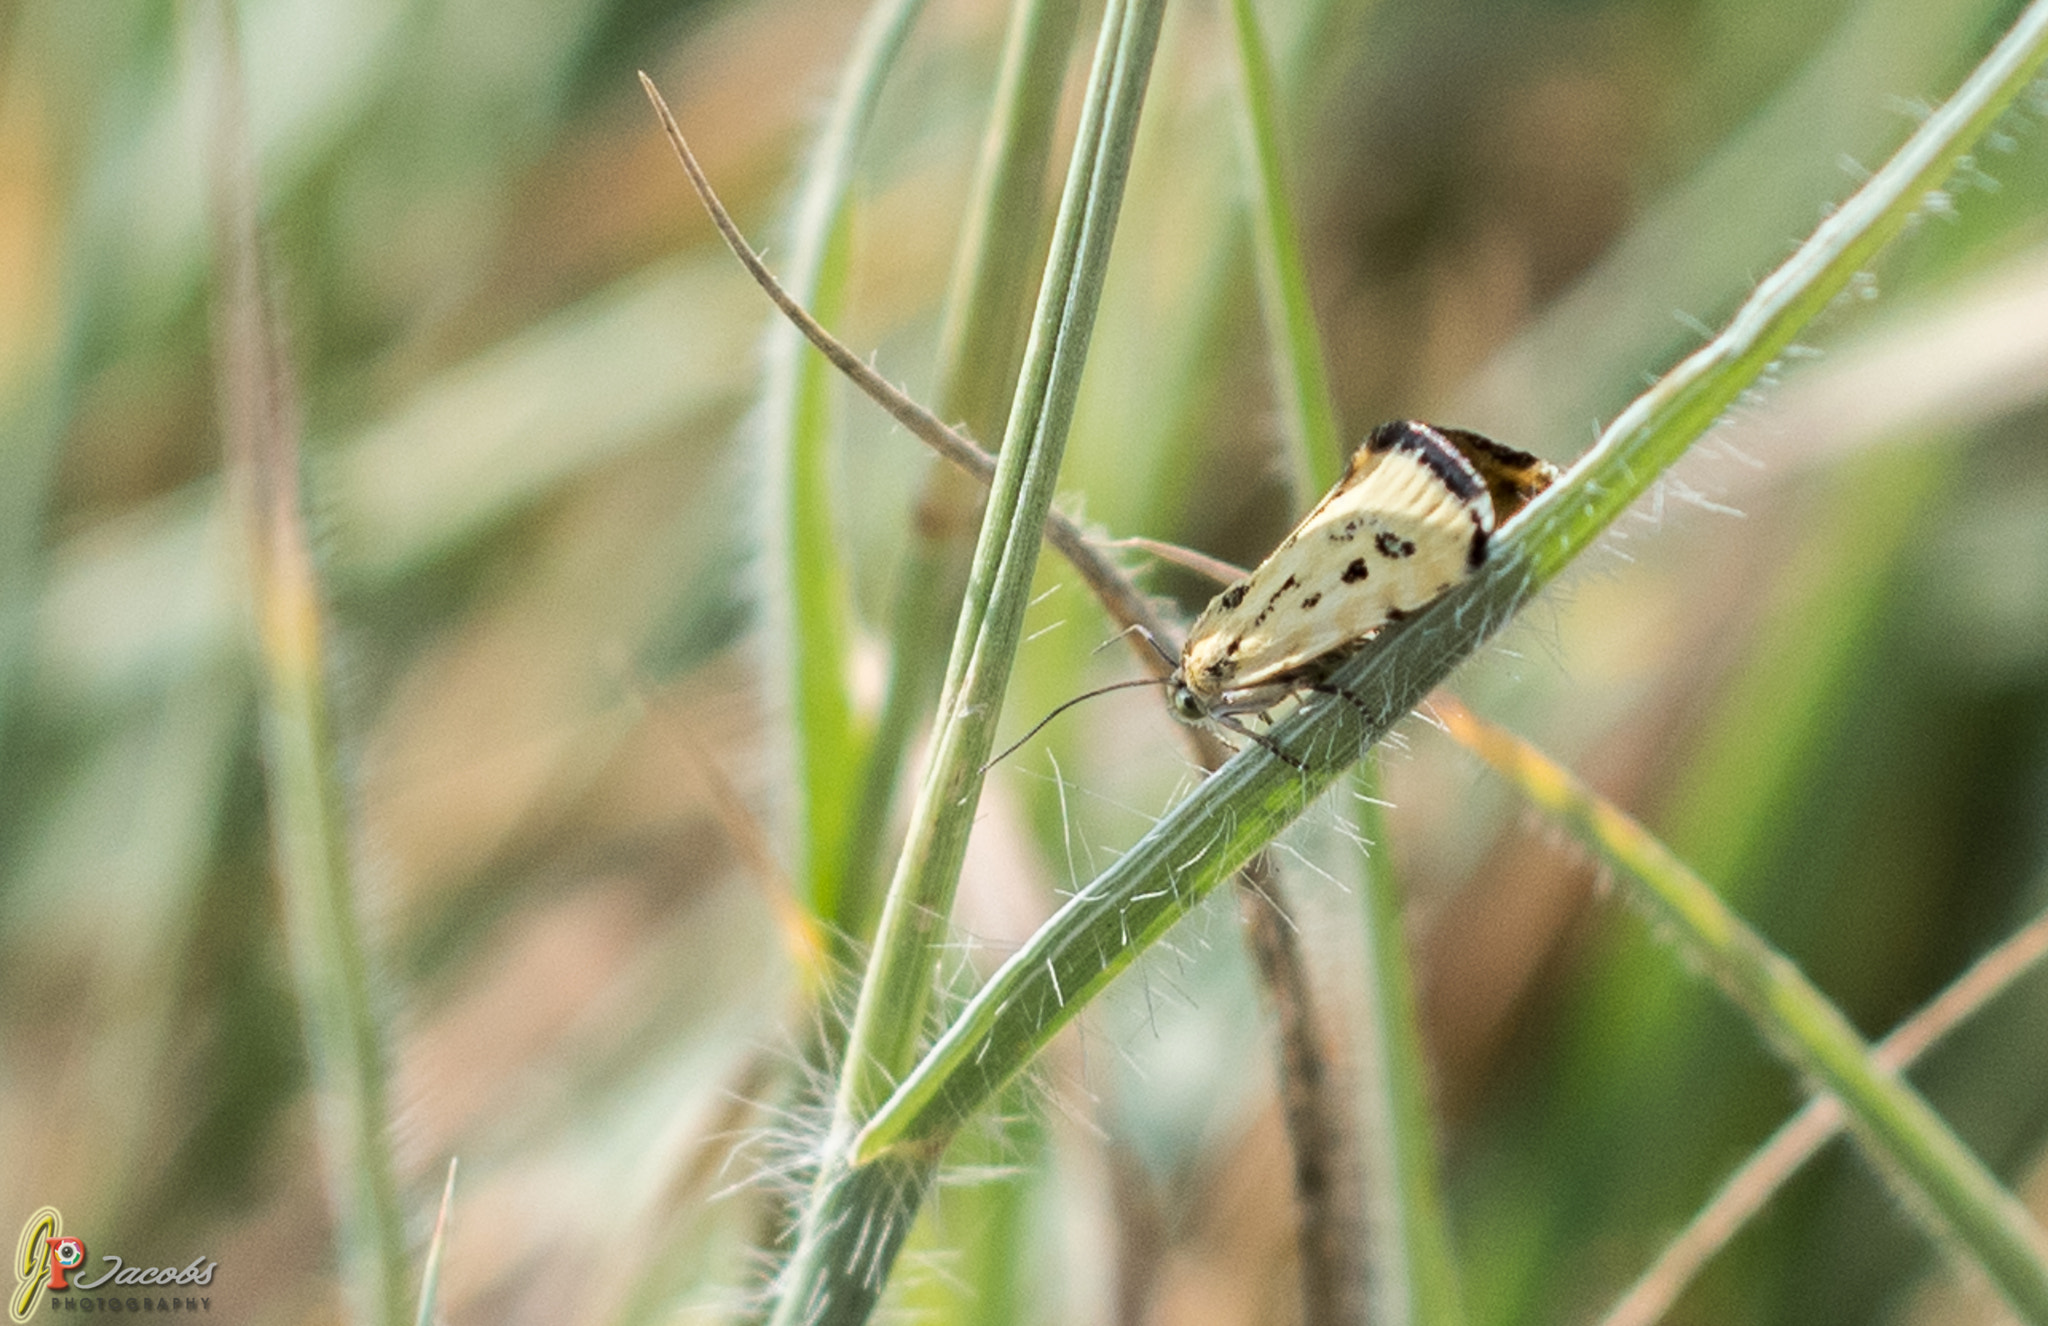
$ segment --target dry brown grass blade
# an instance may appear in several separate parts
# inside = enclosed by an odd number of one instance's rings
[[[995,459],[988,451],[943,421],[891,383],[836,339],[783,287],[737,227],[702,170],[660,92],[643,71],[640,80],[691,183],[727,245],[776,306],[830,362],[912,434],[986,486],[994,475]],[[1073,566],[1120,627],[1140,627],[1162,642],[1173,637],[1171,627],[1122,571],[1102,553],[1074,520],[1054,509],[1045,525],[1045,538]],[[1169,669],[1142,641],[1132,640],[1132,649],[1144,665],[1162,677]]]

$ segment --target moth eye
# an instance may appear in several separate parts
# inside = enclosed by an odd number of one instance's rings
[[[1170,697],[1170,705],[1176,715],[1184,721],[1198,722],[1205,716],[1202,706],[1189,688],[1183,684],[1174,688]]]
[[[1347,584],[1352,584],[1366,579],[1369,573],[1366,562],[1361,558],[1351,560],[1341,575],[1342,581]]]

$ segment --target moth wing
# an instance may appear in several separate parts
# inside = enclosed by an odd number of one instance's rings
[[[1495,529],[1504,525],[1525,506],[1554,482],[1559,472],[1556,466],[1530,453],[1504,445],[1482,435],[1464,430],[1444,428],[1441,433],[1471,465],[1487,488],[1492,502]]]
[[[1317,658],[1351,647],[1396,619],[1433,601],[1482,562],[1493,525],[1492,500],[1474,468],[1433,429],[1405,424],[1384,426],[1354,457],[1350,471],[1249,578],[1219,595],[1192,629],[1182,665],[1192,684],[1216,695],[1270,686]]]
[[[1405,452],[1385,455],[1366,480],[1336,497],[1271,558],[1275,587],[1292,583],[1272,615],[1260,662],[1240,665],[1239,685],[1254,685],[1271,673],[1289,670],[1315,657],[1356,644],[1405,614],[1420,610],[1463,579],[1482,561],[1493,526],[1491,501],[1482,493],[1461,496],[1440,480],[1433,468]]]

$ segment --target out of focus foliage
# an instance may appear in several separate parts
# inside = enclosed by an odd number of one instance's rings
[[[268,254],[303,400],[309,505],[331,603],[340,727],[391,1035],[402,1175],[424,1239],[448,1154],[464,1158],[441,1297],[450,1322],[715,1320],[753,1293],[782,1173],[805,1153],[812,1103],[789,1081],[814,1028],[771,895],[787,890],[785,712],[759,637],[760,470],[750,418],[769,310],[697,213],[632,76],[653,73],[728,202],[770,255],[805,143],[863,8],[849,2],[242,0],[239,13]],[[248,637],[218,471],[205,102],[184,10],[134,0],[0,1],[0,1154],[0,1231],[49,1202],[100,1251],[155,1265],[214,1258],[219,1320],[330,1321],[340,1309],[266,829]],[[1875,1036],[2048,898],[2048,101],[2035,98],[1797,357],[1457,687],[1644,819]],[[1394,416],[1453,422],[1566,462],[1643,382],[1693,345],[1965,73],[2018,7],[1984,0],[1452,2],[1264,6],[1294,112],[1286,130],[1324,345],[1347,434]],[[1416,721],[1386,761],[1391,861],[1407,889],[1468,1315],[1474,1323],[1579,1322],[1596,1313],[1801,1094],[1748,1031],[1439,733]],[[1259,1009],[1227,907],[1209,907],[1087,1023],[931,1206],[891,1300],[937,1321],[1264,1323],[1293,1312],[1290,1194]],[[1290,523],[1231,100],[1227,14],[1190,1],[1169,19],[1066,474],[1094,523],[1253,562]],[[1002,5],[942,0],[919,20],[860,156],[841,335],[922,391],[1004,28]],[[1132,690],[1054,726],[995,777],[961,900],[962,968],[984,968],[1191,778],[1155,695]],[[1846,1147],[1796,1182],[1682,1302],[1677,1320],[1723,1323],[1971,1320],[1936,1251]],[[1915,1078],[1993,1168],[2048,1212],[2048,983],[2035,980],[1978,1019]],[[878,660],[925,457],[851,397],[837,482],[863,658]],[[1086,595],[1050,565],[1014,687],[1013,730],[1118,667]],[[1335,1007],[1347,997],[1346,891],[1319,866],[1292,880]],[[1302,861],[1344,853],[1335,810],[1296,831]],[[1209,588],[1166,570],[1148,582],[1193,612]],[[851,679],[862,704],[880,696],[879,663]]]

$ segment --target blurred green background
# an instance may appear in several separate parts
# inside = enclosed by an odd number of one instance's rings
[[[774,260],[785,204],[863,6],[809,1],[245,0],[238,7],[269,259],[303,399],[309,511],[331,603],[340,727],[391,1044],[400,1165],[423,1240],[447,1156],[463,1158],[443,1307],[452,1322],[724,1320],[758,1288],[760,1236],[813,1115],[789,1079],[809,1022],[770,893],[784,888],[782,699],[762,655],[754,405],[768,309],[698,212],[632,76],[651,72],[738,218]],[[129,1261],[217,1260],[216,1320],[320,1323],[342,1313],[267,834],[239,556],[220,494],[204,88],[187,9],[137,0],[0,0],[0,1233],[43,1203]],[[2030,103],[1815,338],[1455,687],[1643,818],[1876,1036],[2048,899],[2048,97]],[[1560,461],[1721,318],[1971,68],[2019,6],[1958,0],[1382,3],[1264,8],[1292,109],[1287,138],[1326,354],[1348,436],[1395,416],[1469,426]],[[1385,759],[1391,862],[1407,892],[1467,1309],[1473,1323],[1590,1321],[1802,1093],[1749,1031],[1440,732],[1412,720]],[[1291,1202],[1265,1032],[1229,906],[1210,905],[1085,1022],[931,1205],[891,1301],[932,1321],[1224,1323],[1291,1319]],[[1188,2],[1170,16],[1067,467],[1068,505],[1103,527],[1253,562],[1292,524],[1245,213],[1226,13]],[[914,29],[859,158],[842,338],[922,395],[1006,17],[987,0],[935,0]],[[993,779],[958,916],[964,970],[997,957],[1192,779],[1157,696],[1134,690],[1054,726]],[[1714,1265],[1672,1319],[1702,1323],[1973,1322],[1983,1308],[1856,1154],[1838,1144]],[[2048,1213],[2048,982],[2033,980],[1971,1024],[1915,1078],[1991,1166]],[[915,443],[848,396],[839,484],[870,703],[923,458]],[[1086,594],[1049,565],[1013,693],[1011,731],[1124,665]],[[1351,993],[1341,828],[1333,810],[1291,836],[1294,893],[1333,1008]],[[1193,613],[1208,587],[1167,569],[1146,582]]]

